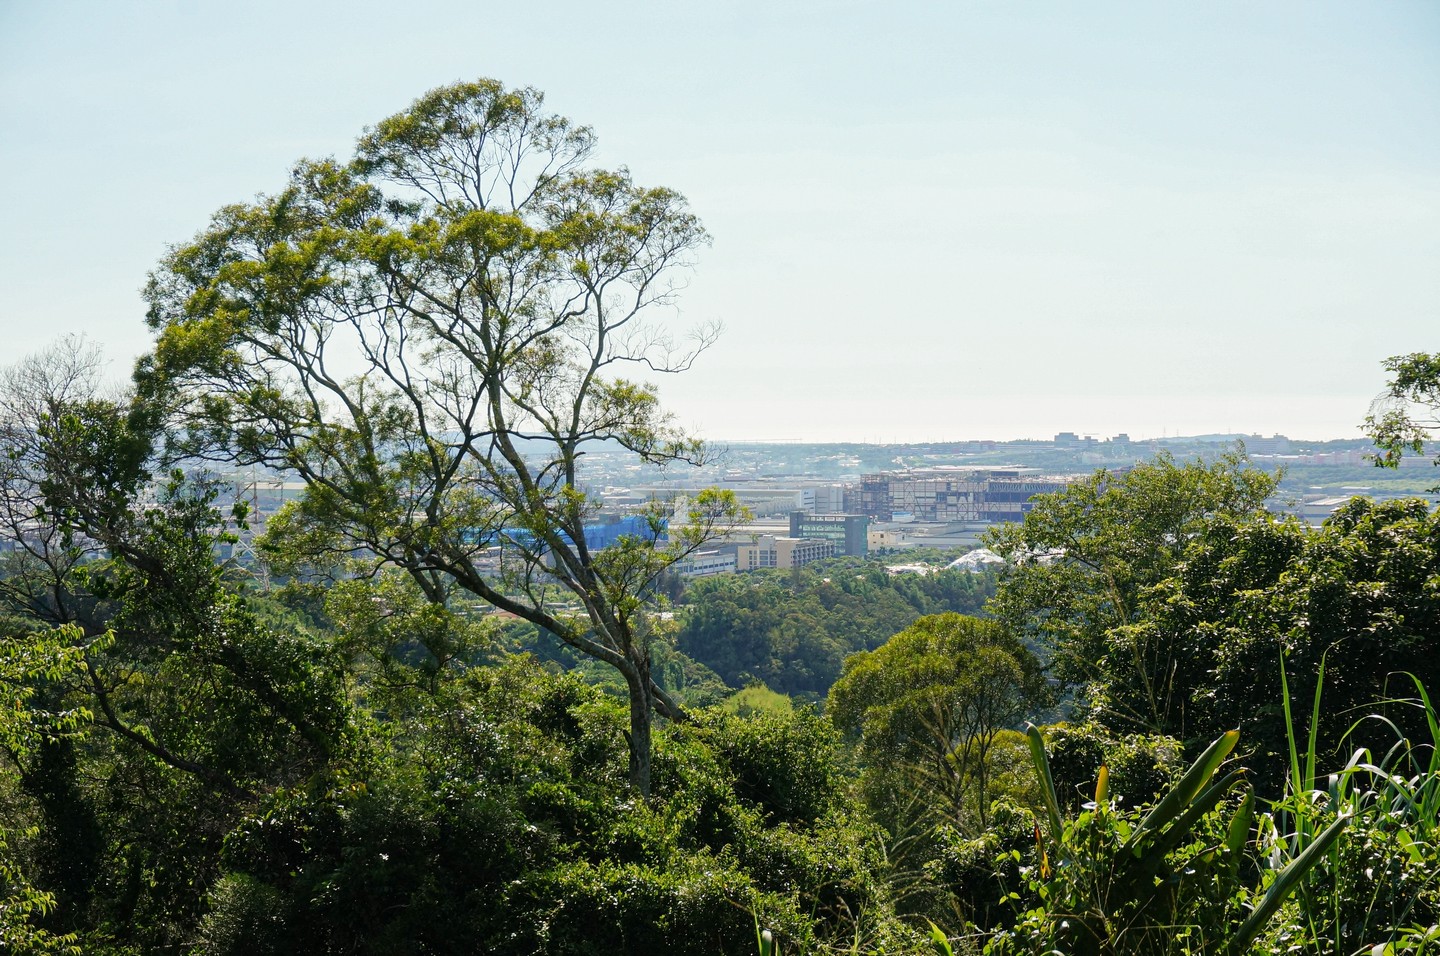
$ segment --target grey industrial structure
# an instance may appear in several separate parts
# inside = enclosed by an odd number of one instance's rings
[[[863,514],[820,514],[797,510],[790,513],[790,537],[797,538],[822,539],[834,542],[836,555],[868,556],[867,536],[869,517]]]
[[[1066,478],[1028,473],[1028,469],[941,469],[924,471],[890,472],[863,475],[860,484],[860,511],[878,521],[894,521],[897,515],[911,515],[916,522],[995,522],[1020,521],[1032,507],[1031,500],[1034,496],[1063,490],[1069,484]]]

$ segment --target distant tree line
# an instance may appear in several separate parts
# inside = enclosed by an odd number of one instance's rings
[[[791,571],[768,570],[696,580],[685,591],[678,612],[677,648],[712,670],[734,689],[758,682],[775,691],[813,700],[823,698],[840,675],[847,655],[872,650],[922,616],[948,612],[978,614],[995,589],[995,575],[943,569],[929,575],[889,574],[881,563],[850,558],[823,561]]]

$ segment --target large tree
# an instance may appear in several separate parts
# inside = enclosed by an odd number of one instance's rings
[[[660,408],[653,386],[628,375],[682,371],[711,339],[713,328],[678,337],[663,324],[677,274],[708,237],[678,192],[636,185],[626,170],[588,169],[592,131],[544,110],[540,93],[484,80],[436,89],[363,134],[350,161],[300,161],[283,191],[218,211],[206,230],[165,257],[146,288],[156,348],[137,370],[141,385],[195,421],[187,450],[298,474],[309,486],[304,498],[269,535],[281,551],[402,568],[432,601],[445,602],[457,587],[543,628],[622,674],[630,696],[631,783],[648,793],[652,714],[681,718],[682,710],[652,676],[645,592],[657,575],[735,513],[733,497],[702,494],[663,548],[658,513],[646,533],[597,550],[585,538],[597,505],[583,490],[578,469],[588,449],[621,446],[650,463],[698,463],[704,450]],[[558,607],[557,583],[582,610],[571,614]]]
[[[1087,691],[1084,699],[1104,722],[1120,730],[1175,733],[1178,703],[1187,698],[1174,687],[1174,662],[1161,650],[1134,640],[1127,629],[1148,619],[1144,596],[1176,571],[1190,545],[1216,515],[1246,517],[1258,511],[1277,485],[1277,477],[1249,466],[1242,456],[1228,454],[1214,461],[1178,463],[1165,454],[1122,473],[1100,471],[1058,493],[1040,496],[1022,523],[1001,526],[987,534],[988,545],[1011,562],[989,609],[1011,628],[1049,656],[1052,672],[1064,681]],[[1108,690],[1120,684],[1133,692],[1117,696]]]
[[[941,820],[985,823],[988,806],[988,773],[991,751],[999,734],[1047,703],[1047,690],[1038,659],[996,621],[948,613],[922,617],[875,650],[848,656],[843,674],[830,690],[826,711],[839,729],[859,739],[861,757],[866,763],[865,788],[872,805],[893,828],[920,795],[922,818],[936,813]]]
[[[99,389],[99,355],[73,340],[0,371],[0,643],[0,686],[12,695],[13,711],[4,723],[70,720],[68,733],[33,733],[20,745],[0,734],[0,832],[17,818],[36,827],[35,884],[55,897],[54,925],[67,930],[102,927],[138,950],[172,947],[202,905],[220,843],[233,820],[259,793],[303,779],[343,745],[347,711],[336,658],[301,631],[267,626],[253,614],[213,552],[226,538],[212,483],[203,476],[157,470],[155,447],[161,443],[160,419],[143,401]]]
[[[1261,514],[1242,519],[1216,516],[1191,544],[1177,573],[1146,596],[1145,622],[1114,634],[1114,643],[1147,648],[1175,673],[1176,714],[1186,716],[1164,729],[1172,735],[1204,738],[1235,726],[1257,751],[1249,760],[1261,790],[1279,791],[1285,774],[1287,741],[1279,668],[1286,666],[1294,721],[1301,740],[1307,739],[1317,685],[1322,707],[1315,732],[1318,749],[1339,759],[1363,744],[1379,755],[1393,744],[1395,726],[1417,740],[1427,733],[1423,710],[1388,700],[1414,696],[1411,674],[1432,692],[1440,685],[1440,514],[1417,498],[1379,503],[1355,496],[1316,530],[1290,519]],[[1136,693],[1136,687],[1116,682],[1105,693],[1116,700]],[[1392,725],[1361,718],[1372,713],[1383,714]]]

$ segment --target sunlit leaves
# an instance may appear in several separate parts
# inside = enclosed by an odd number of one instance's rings
[[[1378,449],[1375,459],[1377,465],[1395,468],[1405,453],[1423,455],[1427,442],[1432,440],[1440,423],[1440,354],[1412,353],[1388,358],[1383,364],[1392,376],[1382,397],[1373,404],[1365,422],[1366,430]]]
[[[183,450],[282,469],[307,483],[303,500],[283,516],[263,547],[292,570],[369,559],[371,572],[394,566],[408,573],[431,601],[443,603],[455,587],[556,634],[574,647],[619,669],[642,704],[635,720],[646,722],[653,700],[680,716],[650,676],[645,597],[659,574],[700,540],[691,535],[682,548],[657,548],[658,535],[630,538],[593,553],[583,542],[594,508],[579,485],[579,462],[590,446],[619,444],[651,463],[699,462],[705,451],[660,408],[654,387],[627,379],[627,371],[680,372],[713,340],[714,328],[679,337],[652,316],[671,302],[674,278],[708,237],[678,192],[635,184],[628,171],[583,168],[594,141],[589,130],[545,111],[541,94],[482,80],[435,89],[362,135],[351,161],[300,161],[284,190],[221,210],[193,241],[170,251],[145,290],[158,343],[139,371],[146,392],[190,413]],[[560,612],[546,589],[568,589],[582,610]],[[646,727],[631,728],[637,755],[646,750]],[[717,528],[723,508],[701,524]]]
[[[1181,567],[1189,547],[1217,519],[1248,516],[1259,511],[1277,484],[1274,476],[1249,466],[1241,455],[1227,455],[1211,463],[1178,463],[1164,455],[1123,473],[1100,472],[1058,493],[1039,497],[1022,523],[1002,526],[989,533],[989,546],[1011,561],[991,610],[1011,627],[1051,654],[1054,673],[1068,682],[1088,688],[1091,705],[1129,729],[1185,734],[1171,722],[1184,720],[1172,700],[1175,690],[1169,682],[1169,655],[1155,646],[1146,627],[1148,595]],[[1124,687],[1123,695],[1105,695],[1115,684]]]
[[[828,697],[827,712],[838,728],[859,738],[872,791],[879,786],[911,797],[918,790],[933,807],[955,819],[985,819],[987,809],[987,755],[998,733],[1046,702],[1046,689],[1037,659],[996,622],[951,613],[922,618],[874,651],[852,655]]]

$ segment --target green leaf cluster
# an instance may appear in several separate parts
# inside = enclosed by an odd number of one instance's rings
[[[1029,734],[1036,771],[1042,781],[1046,827],[1036,826],[1037,858],[1027,880],[1036,905],[1025,911],[1014,927],[996,934],[985,947],[988,954],[1059,951],[1080,956],[1092,954],[1246,953],[1319,859],[1334,845],[1347,821],[1342,817],[1304,843],[1303,851],[1282,867],[1270,868],[1259,887],[1250,887],[1249,846],[1254,842],[1257,823],[1253,794],[1242,787],[1242,771],[1224,763],[1240,738],[1234,730],[1215,740],[1144,814],[1117,812],[1109,800],[1107,775],[1102,769],[1092,804],[1070,821],[1062,816],[1042,736],[1032,725]]]
[[[676,641],[679,650],[715,671],[731,687],[740,688],[757,681],[775,691],[802,698],[822,699],[840,675],[848,654],[872,650],[923,615],[949,612],[976,613],[993,591],[993,577],[945,570],[928,576],[889,575],[880,563],[840,558],[787,572],[765,570],[692,582],[683,595]]]
[[[804,712],[746,718],[700,711],[692,724],[671,727],[657,737],[654,792],[646,801],[625,791],[626,755],[616,732],[625,720],[623,707],[572,675],[553,675],[520,658],[447,683],[440,694],[417,696],[407,717],[374,724],[349,760],[296,787],[276,790],[225,839],[225,869],[203,928],[208,952],[527,953],[538,951],[581,954],[633,951],[740,952],[753,938],[753,912],[790,943],[808,946],[849,930],[859,913],[884,922],[885,902],[875,833],[856,817],[836,772],[835,738],[821,719]]]

